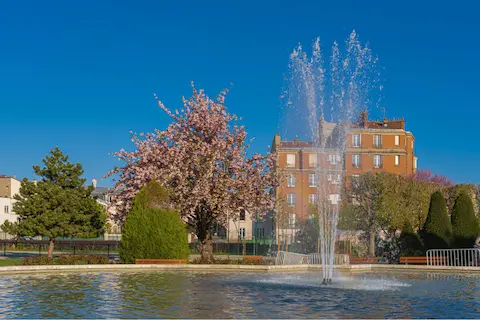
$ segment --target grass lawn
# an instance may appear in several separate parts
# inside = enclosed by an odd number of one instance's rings
[[[5,266],[14,266],[22,264],[23,258],[9,258],[7,259],[0,259],[0,267]]]

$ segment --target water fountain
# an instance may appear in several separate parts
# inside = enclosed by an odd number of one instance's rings
[[[290,57],[285,89],[282,96],[285,109],[283,115],[287,118],[282,120],[284,135],[288,136],[290,132],[300,135],[304,141],[311,141],[313,150],[317,155],[316,175],[317,187],[317,207],[320,230],[319,235],[323,277],[323,284],[331,283],[333,272],[335,244],[340,203],[339,198],[344,179],[344,158],[346,147],[346,133],[360,111],[380,103],[381,91],[380,78],[377,69],[377,58],[374,57],[370,48],[361,44],[354,30],[347,40],[343,54],[337,42],[334,43],[329,63],[325,65],[319,37],[313,43],[311,57],[306,53],[300,45],[294,49]],[[330,179],[333,175],[338,179]]]

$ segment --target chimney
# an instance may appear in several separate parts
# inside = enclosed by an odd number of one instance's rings
[[[274,137],[272,144],[272,148],[271,151],[274,152],[275,152],[280,145],[281,140],[280,133],[277,133]]]
[[[365,128],[367,126],[368,120],[368,112],[366,108],[362,110],[358,118],[357,124],[361,127]]]

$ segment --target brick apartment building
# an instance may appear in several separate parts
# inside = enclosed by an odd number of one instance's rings
[[[414,137],[412,133],[405,130],[405,119],[400,119],[373,121],[368,120],[368,111],[363,111],[360,115],[357,123],[351,125],[347,135],[345,163],[346,176],[358,175],[363,173],[372,172],[386,172],[403,175],[409,175],[415,173],[417,168],[417,157],[414,156]]]
[[[359,116],[357,121],[346,126],[327,122],[320,118],[319,125],[320,136],[323,153],[318,155],[311,142],[299,141],[296,137],[295,141],[282,141],[279,133],[274,137],[273,148],[278,154],[277,167],[287,176],[278,189],[277,194],[287,202],[283,204],[283,211],[288,217],[288,224],[293,226],[298,219],[302,220],[308,217],[310,210],[310,205],[318,201],[317,189],[318,179],[327,179],[328,190],[323,191],[331,205],[340,205],[340,196],[343,183],[341,172],[345,169],[345,177],[354,176],[369,172],[386,172],[404,175],[416,173],[417,159],[414,155],[414,137],[412,133],[405,130],[405,119],[397,119],[377,121],[368,120],[368,113],[365,109]],[[335,141],[340,141],[335,135],[345,137],[346,152],[342,154],[335,148]],[[315,174],[318,160],[320,161],[321,175]]]

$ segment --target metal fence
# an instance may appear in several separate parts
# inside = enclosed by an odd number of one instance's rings
[[[469,266],[480,267],[480,249],[474,248],[466,248],[464,249],[431,249],[426,252],[426,258],[428,266]]]
[[[302,254],[283,251],[278,251],[275,263],[277,265],[297,265],[306,264],[308,263],[307,259],[309,255]]]
[[[282,251],[278,251],[277,254],[275,264],[278,265],[294,265],[307,264],[322,265],[322,258],[320,254],[316,253],[306,254],[302,254],[290,252]],[[345,254],[335,254],[334,261],[334,265],[349,265],[350,263],[349,259],[349,255]]]
[[[119,248],[120,244],[120,241],[86,240],[55,240],[54,253],[69,254],[101,254],[109,256],[114,255]],[[3,256],[12,255],[20,256],[43,255],[47,254],[49,245],[49,241],[45,240],[1,240],[0,245]]]
[[[335,254],[334,259],[334,265],[349,265],[350,263],[350,255],[346,254]],[[317,253],[312,253],[308,255],[308,264],[322,264],[322,259],[321,254]]]
[[[213,253],[219,255],[223,254],[236,255],[256,255],[265,256],[269,254],[274,247],[272,239],[251,240],[241,241],[229,241],[222,239],[213,239],[212,244]],[[189,244],[192,253],[198,253],[197,246],[198,242],[195,238],[195,241]]]

